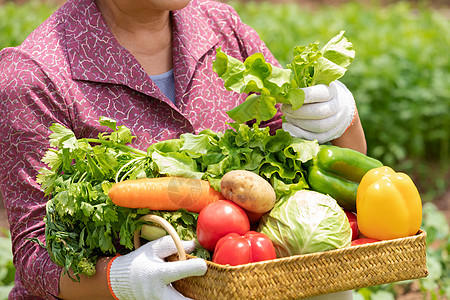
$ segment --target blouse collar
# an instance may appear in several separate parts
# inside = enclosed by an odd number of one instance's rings
[[[135,90],[160,98],[164,98],[139,63],[130,52],[118,43],[93,0],[74,0],[66,3],[62,11],[66,12],[64,21],[67,53],[72,72],[73,79],[126,85]],[[188,85],[198,62],[204,54],[211,50],[217,44],[218,39],[196,5],[197,0],[193,0],[188,6],[180,10],[172,12],[174,30],[173,35],[173,62],[176,81],[175,85],[178,92],[183,92]]]

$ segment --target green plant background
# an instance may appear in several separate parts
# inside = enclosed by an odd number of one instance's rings
[[[317,40],[324,43],[341,30],[345,30],[356,51],[356,57],[345,76],[341,79],[354,94],[366,135],[369,155],[380,159],[383,163],[420,177],[422,191],[432,193],[424,195],[428,201],[437,193],[441,193],[448,188],[444,175],[448,172],[450,159],[450,57],[447,53],[450,46],[450,21],[438,12],[425,6],[414,8],[407,2],[400,2],[386,6],[377,5],[374,1],[371,5],[352,2],[335,7],[327,6],[311,11],[293,3],[275,5],[268,2],[232,2],[243,20],[255,29],[284,66],[292,58],[292,49],[294,45],[304,45]],[[433,182],[428,181],[430,169],[439,166],[439,172]]]
[[[449,19],[438,10],[431,9],[429,3],[422,1],[420,5],[412,6],[409,2],[401,1],[388,5],[382,5],[377,1],[350,2],[337,6],[320,5],[313,10],[300,3],[242,2],[233,0],[229,2],[238,12],[242,19],[256,30],[276,57],[285,66],[292,56],[292,48],[296,45],[303,45],[316,41],[325,42],[344,29],[348,38],[354,45],[356,52],[355,60],[342,80],[354,94],[366,135],[369,155],[380,159],[383,163],[412,176],[420,190],[424,205],[423,229],[427,232],[427,264],[430,274],[427,278],[416,280],[425,299],[441,299],[450,297],[450,243],[449,226],[444,214],[434,206],[432,201],[449,190],[450,138],[450,25]],[[57,4],[33,0],[22,5],[7,2],[0,6],[0,49],[18,44],[57,8]],[[12,286],[14,267],[11,260],[10,240],[4,233],[0,240],[0,299],[5,299]],[[399,293],[399,286],[407,290],[414,281],[361,289],[355,292],[355,300],[368,299],[375,300],[394,299]]]

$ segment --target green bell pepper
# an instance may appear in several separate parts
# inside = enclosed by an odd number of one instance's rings
[[[383,166],[382,162],[356,151],[351,149],[328,145],[321,145],[318,154],[313,159],[311,164],[308,169],[308,175],[307,179],[310,186],[313,190],[329,195],[335,199],[345,210],[356,211],[356,197],[359,184],[364,174],[368,171],[374,168]]]

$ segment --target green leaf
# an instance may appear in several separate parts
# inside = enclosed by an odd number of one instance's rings
[[[236,131],[229,131],[234,137],[234,141],[233,139],[234,144],[240,148],[258,148],[262,151],[266,151],[266,145],[267,141],[271,138],[270,135],[270,127],[259,128],[257,124],[253,124],[253,127],[249,127],[248,125],[242,124],[234,123],[230,124]]]
[[[94,211],[94,207],[89,203],[85,202],[82,202],[80,206],[80,208],[83,213],[86,217],[90,217]]]
[[[220,152],[215,152],[211,153],[208,153],[202,156],[200,161],[202,162],[202,169],[208,168],[208,166],[216,164],[223,160],[226,156]]]
[[[280,199],[280,197],[290,195],[297,191],[304,189],[306,189],[309,187],[304,177],[299,177],[299,179],[295,180],[294,180],[290,183],[280,179],[275,176],[273,176],[271,180],[271,183],[277,195],[278,199]]]
[[[118,130],[117,129],[117,124],[116,120],[112,119],[108,117],[101,116],[99,119],[99,125],[108,127],[114,131]]]
[[[288,94],[287,97],[287,102],[285,103],[291,104],[292,108],[292,110],[296,110],[300,108],[303,104],[305,99],[305,93],[303,90],[299,89],[291,89]]]
[[[339,66],[344,69],[343,71],[345,74],[345,70],[353,61],[355,56],[355,52],[353,49],[353,44],[349,42],[347,38],[344,35],[345,31],[341,31],[338,35],[332,38],[321,50],[325,59],[334,64]],[[326,69],[318,69],[325,74]]]
[[[135,138],[127,127],[123,126],[119,126],[117,131],[113,132],[110,137],[111,140],[119,143],[126,144],[131,143],[133,138]]]
[[[207,176],[211,176],[214,177],[223,175],[223,174],[229,170],[235,170],[240,168],[240,163],[238,159],[237,158],[233,158],[230,156],[224,156],[224,158],[220,161],[218,163],[207,165],[207,169],[206,172]]]
[[[283,151],[286,157],[301,161],[303,164],[310,160],[317,155],[319,149],[319,145],[316,140],[312,141],[305,140],[298,138],[293,138],[288,146]]]
[[[171,139],[158,142],[153,144],[149,147],[149,151],[151,152],[155,150],[166,153],[173,152],[178,152],[183,145],[185,141],[180,138],[181,139]]]
[[[88,155],[87,158],[89,168],[91,173],[94,179],[101,180],[104,178],[104,174],[98,163],[91,157],[93,156]]]
[[[60,153],[60,152],[52,150],[54,149],[49,149],[45,154],[43,158],[42,157],[42,162],[43,162],[49,166],[52,170],[56,170],[57,169],[61,166],[62,162],[62,157]]]
[[[198,170],[196,162],[189,156],[182,152],[166,154],[155,151],[152,155],[152,159],[158,167],[159,173],[164,174],[168,176],[178,176],[182,177],[191,178],[201,179],[204,173]]]
[[[114,173],[117,169],[119,165],[119,163],[117,157],[117,152],[112,150],[112,149],[105,148],[101,147],[103,148],[94,148],[93,150],[94,156],[95,154],[95,159],[98,164],[99,168],[102,170],[102,174],[107,175],[113,175]]]
[[[99,245],[101,250],[106,253],[106,252],[110,252],[112,249],[111,250],[112,240],[110,234],[103,228],[102,227],[99,233]]]
[[[228,116],[234,120],[239,123],[245,123],[256,118],[256,122],[259,123],[264,120],[268,120],[274,116],[277,111],[275,107],[276,99],[273,97],[266,95],[250,94],[243,103],[231,110],[227,112]]]
[[[240,155],[240,159],[242,164],[242,168],[246,170],[254,171],[258,169],[264,160],[265,156],[264,154],[257,150],[255,150],[251,152],[245,152]]]
[[[44,191],[46,196],[50,195],[50,194],[53,190],[58,174],[44,167],[39,170],[38,176],[37,174],[36,178],[36,182],[41,185],[41,187]]]
[[[49,128],[52,132],[49,137],[50,137],[50,145],[53,147],[63,148],[74,149],[78,147],[78,142],[74,133],[69,129],[65,127],[58,123],[54,123]]]
[[[287,147],[291,142],[292,144],[292,139],[291,135],[287,132],[283,130],[277,130],[274,136],[267,136],[265,139],[265,145],[264,150],[268,152],[275,153],[277,153],[281,151]]]
[[[314,65],[318,59],[322,56],[318,49],[318,42],[305,46],[298,46],[294,47],[293,52],[293,58],[291,63],[287,65],[293,72],[296,87],[300,88],[307,87],[312,85],[312,78],[314,75]]]
[[[126,126],[120,125],[122,126],[117,126],[117,122],[110,118],[101,116],[99,120],[99,124],[103,126],[105,126],[113,130],[113,132],[109,134],[105,133],[101,133],[99,134],[99,138],[105,140],[109,139],[110,140],[116,142],[120,144],[127,144],[131,143],[132,139],[136,137],[132,136],[131,132]]]
[[[244,63],[245,69],[243,76],[244,85],[241,92],[246,93],[254,92],[257,93],[262,93],[264,89],[268,95],[275,96],[283,93],[283,87],[290,85],[291,70],[278,68],[266,62],[264,56],[260,53],[255,53],[247,58]]]
[[[216,55],[216,60],[213,61],[213,69],[224,81],[224,85],[228,90],[232,90],[240,93],[244,88],[243,77],[245,69],[244,63],[238,60],[233,57],[229,56],[222,52],[220,47],[218,47]]]
[[[180,135],[184,142],[183,145],[179,150],[181,151],[185,151],[192,152],[200,154],[206,154],[211,151],[211,149],[215,147],[211,144],[214,140],[215,139],[211,136],[206,134],[200,134],[196,135],[192,134],[188,133],[190,134],[186,134]]]

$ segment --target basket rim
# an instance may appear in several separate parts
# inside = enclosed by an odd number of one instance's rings
[[[207,261],[208,269],[204,275],[190,277],[174,282],[174,287],[184,295],[196,299],[296,299],[348,290],[425,277],[429,274],[426,265],[426,231],[419,230],[415,235],[406,237],[346,247],[338,249],[280,258],[235,266],[223,265]]]
[[[365,244],[350,246],[343,248],[336,249],[310,253],[278,258],[270,260],[263,261],[245,264],[235,266],[218,264],[211,261],[206,261],[209,267],[213,267],[219,271],[222,270],[237,270],[251,266],[276,264],[282,262],[287,262],[301,258],[307,258],[318,257],[326,255],[332,255],[335,253],[343,253],[352,252],[358,249],[362,249],[377,248],[385,246],[394,243],[408,242],[412,242],[415,240],[426,239],[427,233],[420,229],[415,235],[394,239],[386,240],[382,240],[375,242]],[[188,254],[187,255],[188,258],[196,258],[195,256]]]

